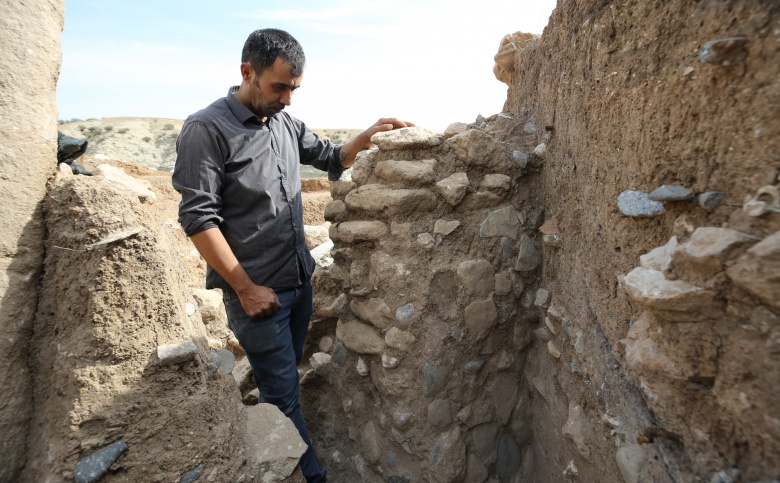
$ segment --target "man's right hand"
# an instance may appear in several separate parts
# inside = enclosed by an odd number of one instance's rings
[[[245,311],[250,317],[267,317],[273,314],[279,310],[281,306],[277,295],[274,290],[268,287],[251,284],[245,288],[236,292]]]
[[[221,231],[217,227],[207,229],[191,236],[191,240],[208,264],[221,275],[236,292],[245,311],[251,317],[266,317],[272,315],[280,309],[280,302],[274,290],[267,287],[254,284],[239,263],[226,241]]]

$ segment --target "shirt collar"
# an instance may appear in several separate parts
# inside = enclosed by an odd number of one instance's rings
[[[235,94],[239,91],[239,86],[233,86],[229,88],[226,100],[229,108],[233,114],[242,124],[246,124],[248,120],[252,120],[258,124],[262,124],[261,120],[249,109],[236,99]]]

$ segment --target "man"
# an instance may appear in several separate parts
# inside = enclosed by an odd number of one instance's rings
[[[353,164],[357,153],[371,146],[370,138],[375,133],[414,125],[393,118],[381,119],[346,145],[338,146],[322,140],[301,122],[283,111],[301,84],[305,57],[300,44],[286,32],[274,28],[252,32],[243,47],[241,69],[242,85],[230,88],[228,95],[188,118],[177,141],[177,158],[172,184],[182,195],[178,221],[208,264],[206,287],[222,288],[229,324],[247,354],[260,392],[261,402],[273,403],[293,421],[308,447],[299,464],[307,481],[326,481],[326,473],[315,458],[300,407],[297,365],[301,360],[313,307],[310,280],[315,265],[304,240],[299,164],[308,164],[327,172],[332,181]]]

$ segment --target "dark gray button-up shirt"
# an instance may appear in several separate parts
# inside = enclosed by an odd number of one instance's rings
[[[179,206],[179,221],[188,236],[218,226],[238,260],[254,283],[280,290],[296,287],[310,278],[315,265],[304,239],[299,163],[307,164],[328,172],[330,180],[337,179],[344,170],[339,163],[339,147],[321,139],[300,121],[283,112],[276,114],[265,124],[234,97],[238,87],[231,87],[226,98],[219,99],[206,108],[192,115],[185,121],[177,142],[177,158],[172,179],[174,188],[181,193],[182,199]],[[206,288],[229,288],[227,282],[208,266]]]

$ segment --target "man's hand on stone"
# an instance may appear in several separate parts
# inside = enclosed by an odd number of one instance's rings
[[[243,308],[250,317],[267,317],[277,312],[280,308],[280,303],[277,295],[273,289],[263,286],[252,284],[245,289],[237,293]]]

